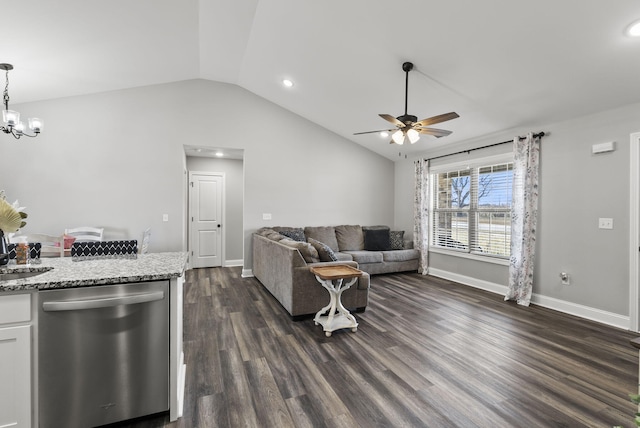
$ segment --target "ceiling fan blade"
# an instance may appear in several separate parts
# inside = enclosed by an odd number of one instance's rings
[[[426,126],[439,123],[457,118],[460,116],[456,113],[452,112],[447,113],[436,116],[430,118],[424,119],[415,123],[414,126]]]
[[[385,130],[370,131],[354,133],[353,135],[358,135],[374,133],[387,132],[393,132],[397,130],[395,129],[383,129]]]
[[[388,114],[379,114],[379,116],[391,123],[401,128],[405,127],[405,124],[394,117]]]
[[[445,130],[433,128],[415,128],[420,134],[424,134],[431,135],[435,136],[439,138],[441,137],[451,135],[452,131]]]

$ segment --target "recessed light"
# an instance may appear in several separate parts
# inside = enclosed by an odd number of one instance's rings
[[[215,153],[215,156],[220,157],[222,157],[224,154],[223,153],[218,151],[218,152]]]
[[[383,138],[385,138],[389,137],[389,133],[385,131],[381,131],[383,132],[380,132],[380,136]]]
[[[640,37],[640,20],[638,20],[627,27],[626,32],[627,35],[633,37]]]
[[[283,79],[282,82],[284,86],[290,88],[294,86],[294,82],[288,79]]]

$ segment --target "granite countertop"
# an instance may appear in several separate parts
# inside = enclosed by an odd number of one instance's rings
[[[4,291],[39,290],[58,288],[65,288],[160,280],[179,277],[184,273],[188,257],[187,252],[167,252],[165,253],[153,253],[138,255],[136,259],[112,259],[73,261],[70,257],[60,258],[42,258],[40,264],[22,265],[11,264],[0,268],[0,273],[8,273],[28,271],[44,271],[44,273],[32,277],[9,280],[0,280],[0,293]]]

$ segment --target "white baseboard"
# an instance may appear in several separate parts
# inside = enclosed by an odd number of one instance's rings
[[[537,305],[562,312],[605,324],[625,330],[630,330],[630,316],[617,314],[590,307],[545,296],[538,295],[533,293],[531,302]]]
[[[617,314],[586,306],[562,300],[532,293],[531,303],[540,306],[576,316],[626,330],[630,329],[630,320],[629,316]],[[429,275],[431,275],[498,294],[505,295],[507,291],[507,286],[478,279],[439,269],[429,268]]]
[[[243,259],[237,259],[235,260],[226,260],[224,264],[225,267],[232,267],[243,266]]]
[[[503,285],[481,280],[474,278],[451,272],[433,268],[430,267],[428,273],[434,276],[477,288],[499,294],[505,295],[507,291],[507,287]]]
[[[253,277],[252,269],[243,269],[241,275],[241,277],[245,278],[249,277]]]

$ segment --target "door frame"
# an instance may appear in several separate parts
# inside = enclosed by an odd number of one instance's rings
[[[640,273],[640,171],[640,132],[630,133],[630,190],[629,199],[630,203],[629,250],[629,330],[636,332],[640,331],[639,319],[640,301],[639,303],[640,293],[639,291],[640,283],[639,277]]]
[[[193,256],[193,231],[192,224],[193,226],[192,215],[192,197],[191,193],[193,188],[191,185],[193,181],[193,175],[200,175],[220,177],[222,182],[221,189],[221,215],[220,217],[222,226],[220,235],[221,243],[220,253],[221,261],[220,267],[225,267],[226,265],[225,251],[226,229],[225,209],[226,205],[226,177],[224,172],[202,171],[189,171],[188,174],[187,186],[188,204],[187,220],[188,226],[188,253]],[[191,258],[189,258],[189,267],[192,268]]]

